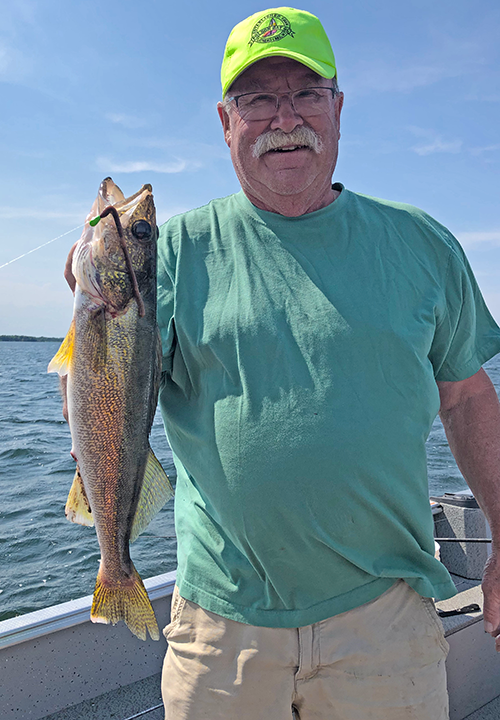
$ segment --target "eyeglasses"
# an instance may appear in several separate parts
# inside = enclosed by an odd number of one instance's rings
[[[255,92],[240,94],[228,99],[234,100],[239,114],[242,119],[249,121],[269,120],[275,116],[280,106],[281,98],[288,97],[292,108],[296,114],[306,117],[316,116],[327,112],[330,107],[330,100],[336,95],[336,90],[331,87],[309,87],[292,92],[279,94],[271,93]]]

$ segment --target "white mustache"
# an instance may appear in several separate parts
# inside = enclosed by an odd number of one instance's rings
[[[318,154],[323,150],[323,142],[319,135],[312,129],[305,126],[298,126],[288,134],[280,129],[268,131],[258,136],[253,145],[253,153],[254,157],[258,158],[268,151],[278,149],[288,145],[298,145],[308,147]]]

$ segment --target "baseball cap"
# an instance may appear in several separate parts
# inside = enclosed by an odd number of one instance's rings
[[[335,58],[328,38],[318,18],[309,12],[287,7],[267,9],[254,14],[236,25],[230,33],[225,49],[221,70],[222,96],[224,97],[229,87],[244,70],[257,61],[274,55],[287,57],[296,60],[310,68],[326,79],[336,77]]]

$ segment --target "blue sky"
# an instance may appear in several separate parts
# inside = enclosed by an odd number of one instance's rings
[[[224,44],[233,24],[266,6],[261,3],[132,1],[58,0],[0,0],[2,22],[0,28],[0,265],[83,223],[102,179],[110,174],[128,196],[148,181],[153,185],[159,221],[239,189],[214,107],[220,98],[219,72]],[[298,4],[321,18],[336,54],[340,86],[345,94],[339,162],[334,177],[354,191],[418,205],[451,229],[464,246],[493,316],[500,322],[500,132],[500,5],[497,0],[415,0],[374,2],[320,0]],[[0,334],[65,335],[72,315],[72,296],[61,276],[65,257],[81,231],[76,231],[0,270]]]

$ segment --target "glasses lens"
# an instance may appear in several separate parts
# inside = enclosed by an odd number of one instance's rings
[[[277,96],[272,94],[256,93],[252,93],[239,97],[238,102],[238,107],[240,114],[244,119],[253,120],[262,120],[271,118],[275,115],[277,106]]]
[[[330,89],[314,88],[308,88],[296,92],[292,95],[293,103],[296,112],[302,116],[313,116],[323,114],[328,110],[330,100],[332,94]]]
[[[290,99],[297,114],[306,117],[319,115],[328,111],[330,100],[333,96],[330,88],[306,88],[280,97],[282,102],[285,97]],[[267,120],[274,117],[278,108],[278,96],[271,93],[249,93],[238,96],[237,103],[239,114],[243,119],[251,121]]]

